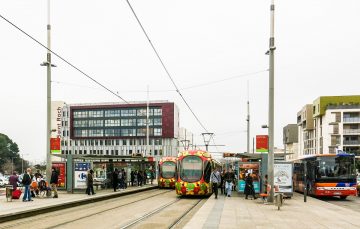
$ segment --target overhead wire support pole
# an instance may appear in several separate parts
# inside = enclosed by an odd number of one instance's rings
[[[274,53],[275,49],[274,26],[274,15],[275,7],[274,0],[271,0],[270,13],[270,29],[269,52],[269,116],[268,129],[269,133],[268,166],[268,176],[269,182],[271,186],[270,193],[268,200],[270,202],[274,202],[274,135],[274,79]]]

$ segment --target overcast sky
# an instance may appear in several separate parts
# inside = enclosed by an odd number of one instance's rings
[[[268,56],[263,54],[268,50],[270,14],[270,0],[130,0],[133,7],[173,78],[197,116],[209,131],[215,133],[215,143],[227,146],[209,149],[213,151],[246,152],[246,105],[248,83],[251,115],[251,136],[268,133],[266,129],[261,129],[261,125],[268,123]],[[276,46],[275,61],[275,146],[282,147],[282,128],[289,123],[296,123],[296,113],[306,104],[323,95],[346,95],[359,94],[360,77],[359,73],[360,59],[360,0],[303,0],[299,1],[277,0],[275,15],[275,42]],[[173,85],[160,64],[125,0],[96,1],[92,0],[51,0],[52,47],[54,51],[129,101],[146,100],[146,86],[150,87],[150,99],[174,101],[180,109],[180,125],[188,129],[197,136],[197,144],[203,144],[200,135],[204,131],[175,92]],[[19,145],[21,153],[27,154],[25,158],[39,161],[45,159],[46,123],[46,68],[39,66],[46,58],[46,50],[0,18],[0,108],[0,132],[6,134]],[[52,99],[73,103],[115,102],[120,100],[99,87],[53,55],[53,63],[58,66],[52,70]],[[0,14],[46,45],[47,0],[0,0]]]

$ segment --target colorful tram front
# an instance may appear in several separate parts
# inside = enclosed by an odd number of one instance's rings
[[[294,164],[294,187],[295,191],[303,192],[306,184],[308,194],[315,196],[338,196],[343,199],[350,195],[357,195],[356,184],[355,155],[351,154],[328,154],[326,155],[320,155],[309,157],[295,161]],[[305,183],[305,171],[307,179]]]
[[[161,188],[173,188],[175,187],[176,165],[176,157],[165,157],[161,159],[159,163],[159,171],[158,186]]]
[[[175,187],[177,195],[195,195],[199,196],[210,195],[212,194],[212,188],[210,184],[210,179],[211,173],[214,167],[214,163],[209,153],[204,151],[192,150],[194,151],[186,151],[179,153],[177,160],[177,179]]]

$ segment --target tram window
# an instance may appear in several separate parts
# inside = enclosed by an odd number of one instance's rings
[[[201,158],[194,156],[187,156],[182,160],[180,170],[180,175],[181,179],[187,182],[195,182],[200,180],[202,176],[203,171],[202,164],[203,164]]]
[[[205,161],[204,164],[205,164],[204,168],[205,166],[204,173],[204,178],[205,182],[209,183],[210,182],[211,170],[211,163],[209,161]]]

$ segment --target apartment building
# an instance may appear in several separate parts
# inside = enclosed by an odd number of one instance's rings
[[[298,158],[298,128],[297,124],[289,124],[283,128],[283,137],[284,149],[286,156],[286,160],[292,160]]]
[[[318,98],[311,104],[306,105],[298,114],[299,152],[299,157],[316,154],[334,154],[341,150],[349,153],[353,153],[360,156],[360,95],[355,95],[353,96],[322,96]]]

